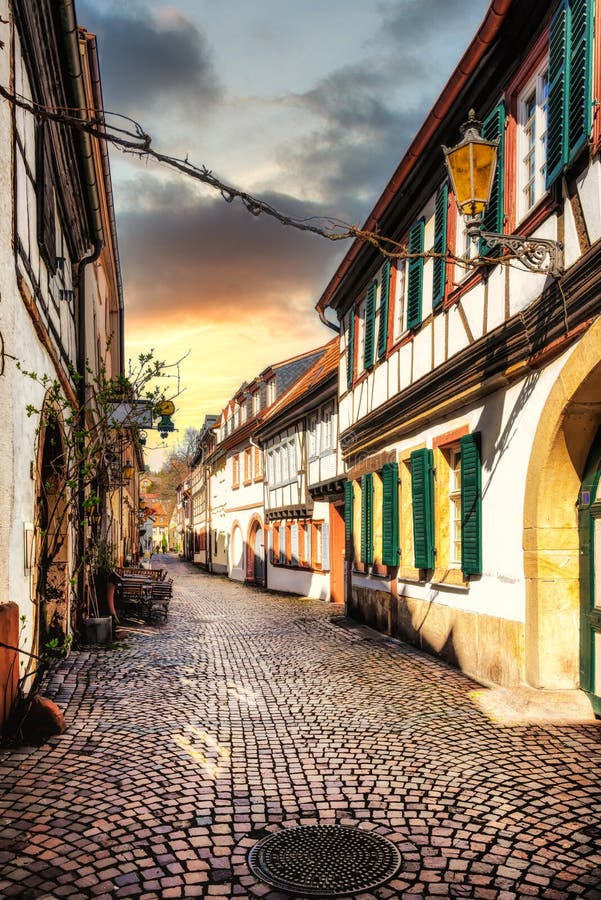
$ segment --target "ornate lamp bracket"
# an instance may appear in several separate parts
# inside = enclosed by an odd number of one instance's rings
[[[563,273],[563,243],[549,239],[524,237],[513,235],[505,235],[487,232],[479,232],[479,236],[488,247],[492,249],[500,247],[506,250],[531,271],[541,274],[548,274],[557,278]]]

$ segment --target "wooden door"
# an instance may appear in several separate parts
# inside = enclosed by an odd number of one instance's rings
[[[345,537],[344,514],[344,503],[331,503],[330,508],[330,598],[332,602],[344,603],[344,559]]]

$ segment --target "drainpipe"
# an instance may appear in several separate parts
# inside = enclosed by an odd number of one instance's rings
[[[92,139],[87,133],[75,131],[74,141],[78,150],[87,213],[93,245],[92,253],[79,259],[75,264],[75,284],[77,292],[77,369],[79,376],[77,390],[80,424],[84,425],[86,394],[86,337],[85,268],[97,259],[104,244],[104,237],[99,190],[94,162]],[[81,65],[79,37],[73,0],[58,0],[58,10],[62,34],[66,74],[74,103],[82,119],[88,116],[88,105],[86,99]],[[85,487],[83,474],[79,472],[77,489],[79,515],[77,549],[79,560],[83,562],[85,551],[84,515]],[[82,611],[85,598],[84,571],[82,566],[79,571],[77,586],[78,606]]]
[[[78,417],[78,429],[85,430],[85,413],[87,378],[86,358],[85,295],[85,270],[87,266],[97,260],[103,247],[103,240],[96,239],[92,254],[81,259],[76,263],[74,268],[77,303],[77,351],[76,368],[80,377],[77,384]],[[85,553],[85,537],[83,521],[84,517],[85,489],[85,483],[83,473],[79,469],[77,486],[79,519],[77,537],[77,551],[79,560],[83,561]],[[85,598],[84,572],[82,567],[79,571],[77,585],[78,609],[82,611]]]

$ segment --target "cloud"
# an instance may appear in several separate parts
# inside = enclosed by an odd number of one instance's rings
[[[211,48],[205,36],[196,25],[176,11],[170,10],[157,15],[137,3],[112,3],[106,8],[91,0],[86,0],[79,6],[79,18],[83,25],[97,35],[103,75],[103,90],[107,107],[117,112],[124,112],[135,117],[149,109],[163,111],[177,109],[197,112],[213,107],[222,94],[222,88],[214,69]]]
[[[337,69],[318,81],[310,91],[281,98],[281,102],[311,113],[317,123],[311,132],[301,139],[280,148],[279,163],[304,184],[314,183],[316,197],[326,204],[334,204],[344,196],[348,215],[354,219],[363,219],[395,168],[457,61],[457,46],[470,38],[485,10],[485,0],[397,0],[380,4],[381,22],[374,35],[365,41],[363,58],[360,62]],[[432,23],[443,17],[445,28],[433,28]]]
[[[254,218],[237,201],[227,205],[220,197],[208,196],[191,184],[183,181],[162,181],[149,173],[134,178],[122,193],[122,210],[119,217],[119,236],[124,275],[128,321],[159,321],[188,327],[215,322],[244,322],[264,316],[286,328],[299,327],[301,318],[311,312],[332,270],[346,247],[280,224],[263,216]],[[323,208],[287,196],[267,193],[261,198],[290,215],[306,218],[323,214]]]

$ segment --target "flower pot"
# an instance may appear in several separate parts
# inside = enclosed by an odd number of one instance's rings
[[[84,625],[86,640],[89,643],[96,643],[101,644],[110,642],[112,638],[112,618],[108,616],[106,617],[90,617],[84,620]]]

